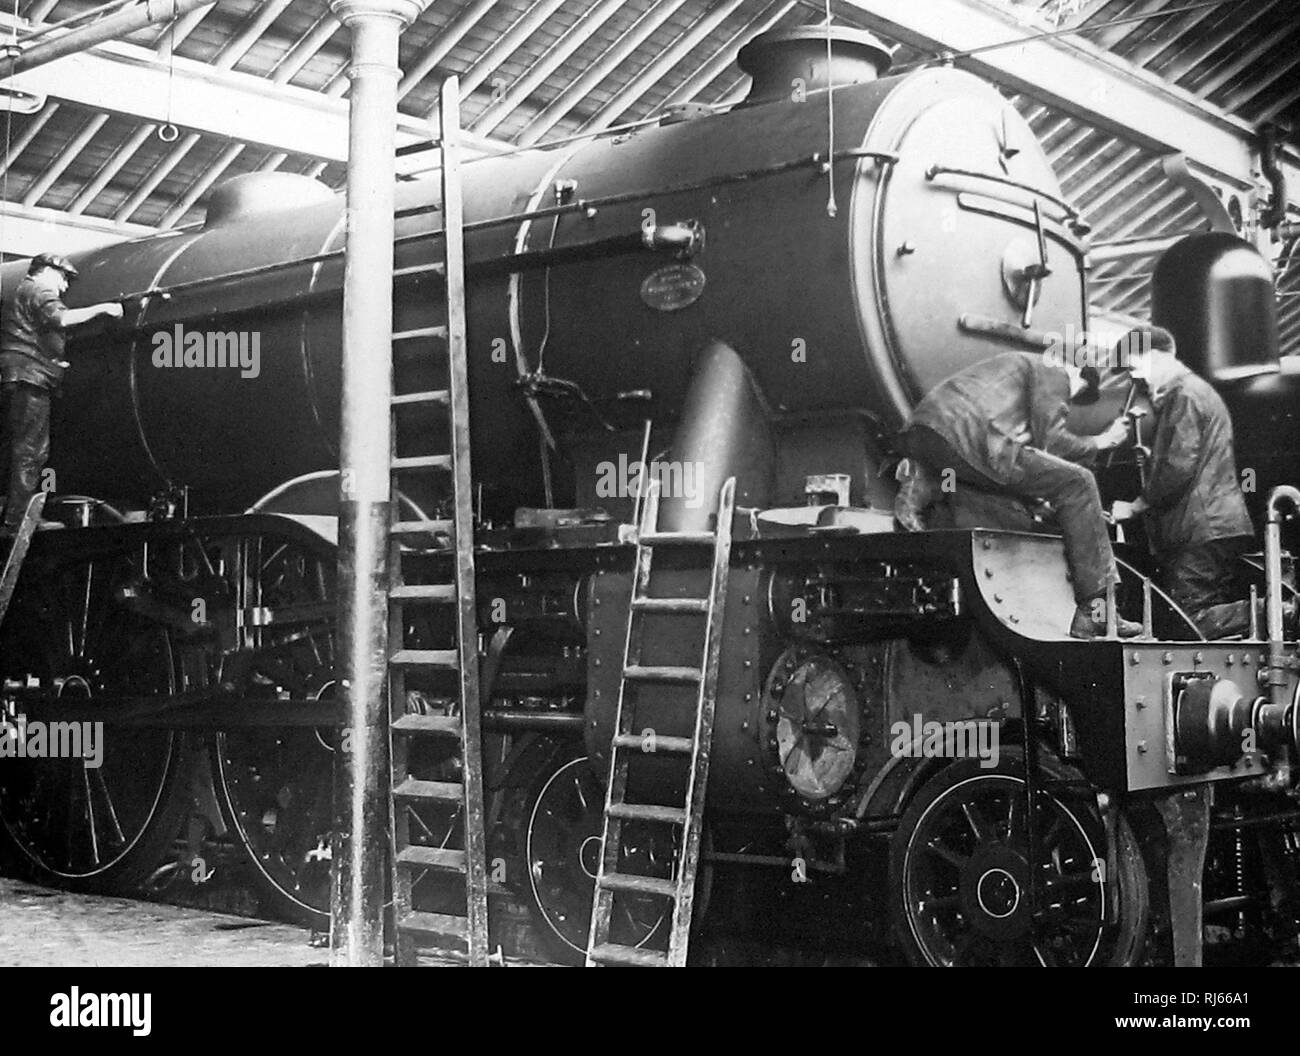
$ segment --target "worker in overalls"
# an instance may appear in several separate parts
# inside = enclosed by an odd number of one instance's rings
[[[123,310],[119,303],[104,303],[69,310],[61,299],[78,270],[64,257],[42,252],[32,259],[27,274],[0,309],[0,485],[4,490],[2,532],[13,533],[21,523],[28,505],[41,483],[40,478],[49,456],[51,397],[57,392],[69,364],[63,359],[66,329],[100,316],[122,318]]]
[[[1148,535],[1159,566],[1158,583],[1189,616],[1207,639],[1246,633],[1250,623],[1249,601],[1234,595],[1235,570],[1242,555],[1255,546],[1253,527],[1246,508],[1235,460],[1232,424],[1227,406],[1213,387],[1177,360],[1175,340],[1168,330],[1155,326],[1131,330],[1116,347],[1115,360],[1146,391],[1155,411],[1155,429],[1141,494],[1131,502],[1115,502],[1111,513],[1117,521],[1145,514]]]
[[[1100,453],[1127,441],[1128,423],[1120,417],[1098,436],[1079,436],[1066,427],[1069,401],[1089,387],[1083,371],[1029,352],[1007,352],[970,366],[934,387],[917,406],[901,441],[908,457],[901,466],[894,517],[905,531],[923,530],[925,510],[939,494],[939,481],[945,469],[953,472],[957,481],[994,497],[1032,502],[1040,499],[1051,503],[1061,526],[1077,604],[1068,631],[1072,637],[1091,638],[1105,633],[1107,588],[1119,580],[1096,481],[1087,465]],[[1115,617],[1119,635],[1132,638],[1141,633],[1141,625]]]

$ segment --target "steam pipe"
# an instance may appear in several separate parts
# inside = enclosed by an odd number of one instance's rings
[[[87,50],[101,43],[126,37],[140,29],[159,22],[169,22],[192,11],[211,5],[215,0],[145,0],[145,2],[108,16],[87,26],[72,29],[56,38],[23,48],[13,64],[11,74],[19,74],[69,55]]]
[[[112,2],[84,10],[75,15],[57,22],[41,24],[40,19],[35,17],[33,12],[29,10],[26,18],[35,28],[18,36],[21,45],[42,37],[101,19],[110,13],[137,2],[139,0],[112,0]],[[49,13],[55,5],[48,5],[45,14]],[[38,8],[39,4],[31,6]]]
[[[1261,132],[1261,172],[1269,182],[1272,193],[1269,207],[1260,217],[1260,226],[1270,230],[1275,229],[1286,220],[1287,206],[1287,190],[1285,173],[1278,162],[1279,147],[1276,128],[1270,125]]]
[[[1280,660],[1283,640],[1281,526],[1282,517],[1281,505],[1289,502],[1293,509],[1300,511],[1300,489],[1289,485],[1274,487],[1270,493],[1268,501],[1265,534],[1266,618],[1270,650],[1270,668],[1275,667]]]
[[[1288,783],[1290,769],[1289,753],[1300,748],[1294,743],[1297,730],[1297,716],[1291,713],[1287,699],[1288,667],[1283,636],[1282,567],[1281,538],[1282,504],[1287,503],[1296,511],[1300,511],[1300,489],[1289,485],[1274,487],[1270,493],[1267,506],[1265,537],[1266,616],[1269,643],[1267,680],[1268,700],[1256,709],[1255,726],[1265,737],[1275,731],[1282,741],[1277,771],[1282,784]],[[1291,718],[1289,739],[1286,730],[1288,714]]]

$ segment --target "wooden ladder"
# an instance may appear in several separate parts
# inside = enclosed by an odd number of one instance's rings
[[[453,940],[465,945],[470,966],[488,965],[487,875],[484,813],[469,423],[463,208],[458,152],[459,108],[458,81],[453,77],[443,84],[440,102],[440,134],[444,261],[422,269],[442,273],[446,302],[446,324],[393,333],[394,344],[419,341],[446,345],[448,388],[394,396],[393,519],[390,526],[389,677],[391,779],[390,828],[396,964],[414,965],[418,947]],[[449,454],[397,457],[397,407],[443,410],[450,426]],[[452,515],[451,520],[400,520],[398,482],[405,474],[437,473],[450,480]],[[408,648],[406,641],[406,615],[413,606],[449,606],[455,606],[455,647],[451,649]],[[408,710],[407,676],[434,672],[457,672],[459,714],[426,714]],[[448,535],[453,570],[448,582],[406,584],[403,563],[417,539]],[[410,748],[423,738],[458,742],[461,762],[460,781],[421,780],[410,775]],[[415,911],[412,895],[413,884],[426,872],[464,876],[465,915]],[[423,829],[428,815],[440,816],[448,828],[438,847],[412,841],[412,823]]]
[[[730,477],[721,489],[714,532],[662,532],[658,531],[659,481],[650,482],[639,528],[632,589],[604,808],[602,853],[598,864],[586,966],[685,966],[694,899],[715,708],[731,542],[735,479]],[[697,687],[692,737],[670,737],[636,732],[635,701],[627,700],[629,683],[693,685]],[[653,550],[667,546],[711,547],[712,567],[708,596],[700,598],[656,598],[648,595]],[[641,662],[642,617],[654,614],[704,620],[703,645],[699,667],[645,666]],[[620,896],[664,898],[674,904],[667,953],[611,942],[610,928],[615,899]],[[624,822],[641,822],[680,829],[672,877],[666,879],[618,872]],[[677,761],[686,769],[684,803],[666,806],[628,802],[627,795],[629,759],[648,750]]]
[[[13,595],[33,536],[41,519],[47,495],[46,491],[38,491],[29,501],[22,520],[13,538],[0,575],[0,622],[4,618]]]

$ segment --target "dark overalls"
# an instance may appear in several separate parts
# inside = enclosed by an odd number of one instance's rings
[[[63,316],[66,309],[58,293],[27,276],[0,311],[0,485],[4,486],[3,529],[13,532],[21,522],[28,503],[41,484],[41,474],[49,458],[51,397],[58,390],[67,366],[62,359],[64,347]]]
[[[932,389],[919,404],[902,439],[906,452],[937,474],[948,468],[982,500],[979,516],[985,526],[1024,530],[1030,525],[1022,506],[1016,522],[994,510],[1019,505],[1012,500],[1048,500],[1060,521],[1077,603],[1099,598],[1118,577],[1094,475],[1084,465],[1095,457],[1095,444],[1072,433],[1066,426],[1070,391],[1068,374],[1036,354],[1008,352],[970,366]]]
[[[1151,468],[1143,495],[1149,506],[1154,549],[1161,563],[1161,585],[1190,616],[1208,639],[1247,632],[1250,617],[1249,604],[1234,592],[1238,557],[1254,546],[1253,533],[1234,459],[1232,422],[1224,401],[1206,381],[1188,371],[1154,395],[1158,416],[1150,463]]]

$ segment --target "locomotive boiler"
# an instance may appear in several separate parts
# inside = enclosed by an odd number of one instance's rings
[[[464,166],[472,458],[479,525],[476,557],[494,851],[507,863],[506,880],[560,950],[582,948],[632,578],[628,533],[644,472],[678,474],[663,509],[669,528],[710,528],[721,482],[737,478],[737,511],[709,795],[708,885],[737,884],[750,914],[888,922],[915,963],[1134,963],[1148,933],[1147,870],[1197,853],[1169,843],[1210,782],[1242,793],[1233,810],[1278,815],[1295,747],[1294,673],[1276,645],[1070,643],[1064,635],[1071,600],[1058,540],[979,530],[971,519],[912,538],[890,530],[892,438],[921,394],[966,363],[1087,327],[1087,220],[1067,201],[1031,128],[995,89],[951,67],[888,76],[889,50],[866,33],[831,30],[812,28],[762,36],[740,52],[752,94],[726,114],[685,107],[635,131],[477,159]],[[204,223],[80,255],[73,303],[123,300],[125,320],[75,337],[51,463],[68,530],[39,535],[0,641],[7,709],[104,720],[122,729],[97,772],[31,761],[0,772],[0,818],[20,864],[68,884],[124,886],[153,870],[196,798],[245,851],[281,909],[317,918],[327,910],[330,771],[335,746],[333,601],[344,203],[303,177],[257,173],[213,191]],[[400,183],[393,274],[395,330],[416,337],[391,351],[398,394],[439,387],[428,344],[440,322],[437,182]],[[1001,753],[928,752],[924,730],[965,724],[1001,739]],[[1182,959],[1199,914],[1172,895],[1154,913],[1172,957]],[[1296,868],[1296,827],[1284,810],[1268,850],[1271,877]],[[655,586],[665,598],[698,595],[705,569],[668,562]],[[625,922],[637,942],[658,942],[663,912],[648,899]],[[647,696],[657,733],[681,733],[680,698]],[[439,517],[449,497],[432,487],[396,497],[417,516]],[[648,833],[624,850],[659,869],[673,850]],[[437,432],[402,408],[403,435],[428,452]],[[684,644],[666,623],[650,637],[659,664]],[[632,775],[652,795],[669,779],[647,758]],[[1245,756],[1224,743],[1248,728],[1259,741]],[[412,708],[441,706],[433,686],[413,691]],[[1147,607],[1154,627],[1178,623],[1156,600]],[[1130,573],[1125,605],[1141,605],[1142,576]],[[788,884],[796,859],[817,882]]]

